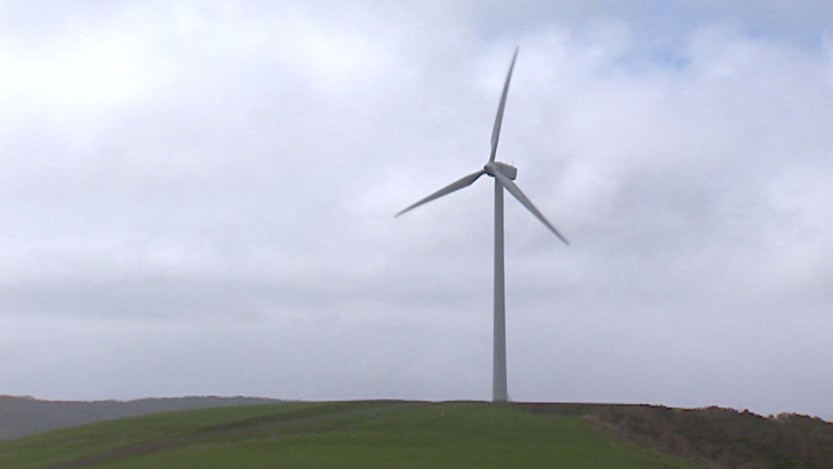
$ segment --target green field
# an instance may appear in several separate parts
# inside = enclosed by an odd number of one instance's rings
[[[106,467],[225,468],[284,467],[303,468],[354,467],[425,468],[445,467],[464,468],[503,467],[626,468],[688,468],[694,466],[673,457],[626,442],[604,427],[574,413],[533,413],[528,406],[513,404],[498,405],[480,402],[455,402],[439,403],[396,401],[357,401],[347,402],[296,403],[208,409],[160,414],[104,422],[40,434],[0,443],[0,468],[43,468]]]

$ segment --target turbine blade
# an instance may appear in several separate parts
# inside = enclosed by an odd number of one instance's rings
[[[491,150],[489,162],[494,162],[495,160],[502,122],[506,100],[513,70],[519,49],[520,48],[516,47],[510,65],[502,92],[494,124],[491,140]]]
[[[552,231],[555,235],[567,245],[569,245],[569,241],[561,234],[558,231],[544,216],[525,195],[517,185],[513,181],[496,170],[493,175],[501,184],[505,188],[525,207],[540,221]]]
[[[402,210],[394,215],[397,217],[421,205],[470,185],[474,182],[481,176],[486,173],[485,170],[481,170],[468,175],[456,181],[441,189],[418,201]]]

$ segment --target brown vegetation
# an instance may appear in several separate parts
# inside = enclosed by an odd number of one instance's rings
[[[787,468],[826,469],[833,468],[833,424],[817,418],[795,414],[780,414],[774,417],[764,417],[750,412],[718,407],[695,409],[676,409],[660,406],[634,405],[548,404],[530,404],[530,410],[537,413],[565,413],[573,415],[583,415],[633,441],[684,457],[705,467],[754,469],[761,468]]]

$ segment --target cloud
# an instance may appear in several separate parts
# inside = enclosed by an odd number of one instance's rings
[[[513,200],[507,197],[507,268],[510,392],[515,399],[632,401],[685,405],[731,405],[766,412],[793,410],[830,415],[829,388],[816,357],[825,357],[831,224],[826,214],[831,166],[831,61],[815,16],[774,3],[761,10],[712,4],[631,10],[603,2],[509,7],[438,3],[411,6],[227,3],[191,4],[138,3],[37,14],[37,10],[5,5],[2,21],[30,26],[4,29],[0,71],[15,78],[0,83],[0,218],[0,312],[3,356],[16,357],[0,370],[9,393],[65,398],[224,393],[310,399],[367,397],[488,398],[491,337],[491,185],[485,181],[394,220],[394,212],[482,165],[487,157],[493,115],[512,48],[521,45],[504,122],[498,157],[519,167],[518,185],[573,243],[567,249]]]

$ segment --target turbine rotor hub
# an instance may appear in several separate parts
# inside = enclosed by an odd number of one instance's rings
[[[511,180],[515,180],[517,176],[517,168],[508,164],[500,162],[494,161],[496,162],[490,162],[485,165],[484,169],[488,175],[494,177],[494,173],[497,172]]]

